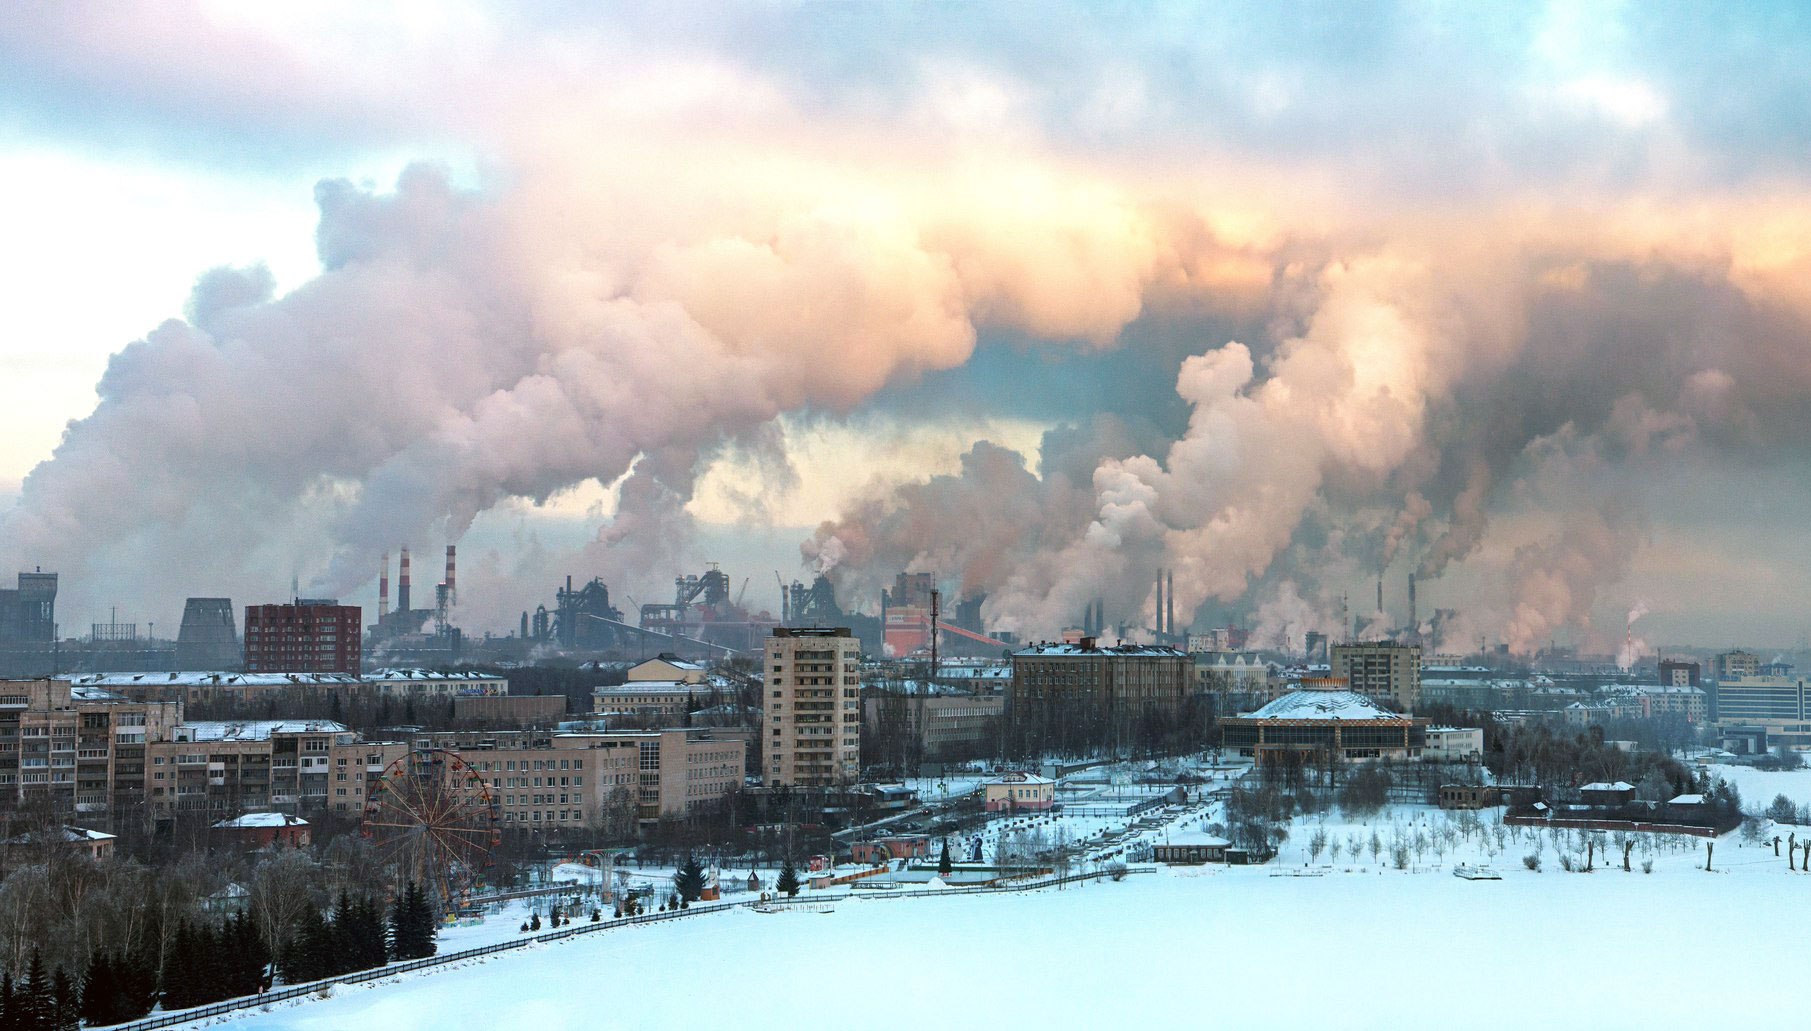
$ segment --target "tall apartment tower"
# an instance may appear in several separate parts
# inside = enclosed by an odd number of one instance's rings
[[[1380,641],[1334,645],[1332,650],[1331,673],[1333,678],[1346,680],[1351,691],[1380,700],[1388,700],[1404,712],[1412,713],[1419,703],[1421,690],[1420,673],[1421,650],[1419,646]]]
[[[848,628],[795,628],[775,627],[765,649],[765,682],[766,686],[764,771],[766,785],[818,788],[852,785],[859,779],[860,683],[859,678],[860,644]]]

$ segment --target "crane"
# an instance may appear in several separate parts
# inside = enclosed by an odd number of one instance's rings
[[[746,591],[752,578],[750,577],[745,577],[744,583],[738,593],[734,601],[735,608],[742,609],[743,601]]]

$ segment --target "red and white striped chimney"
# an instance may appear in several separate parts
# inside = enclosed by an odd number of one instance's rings
[[[389,554],[386,550],[382,556],[380,565],[379,596],[378,612],[380,621],[389,613]]]
[[[446,548],[445,581],[447,604],[450,607],[455,604],[456,595],[455,574],[455,546],[450,544]]]
[[[411,610],[411,601],[410,556],[407,546],[401,549],[399,565],[398,607],[399,611],[407,612]]]

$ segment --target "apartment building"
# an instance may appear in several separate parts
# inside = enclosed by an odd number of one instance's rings
[[[859,779],[860,713],[859,640],[846,628],[777,628],[765,644],[765,783],[769,786],[821,788],[851,785]]]
[[[1138,725],[1153,720],[1167,724],[1180,714],[1184,699],[1195,692],[1195,668],[1189,654],[1164,645],[1100,645],[1096,638],[1085,637],[1074,643],[1040,644],[1012,653],[1012,680],[1006,704],[1009,735],[1016,746],[1033,752],[1119,747],[1130,742]]]
[[[145,797],[147,743],[164,737],[181,718],[180,703],[156,701],[136,702],[97,688],[76,686],[63,679],[0,680],[0,798],[20,805],[45,800],[60,811],[80,814],[85,822],[102,822],[141,803]]]
[[[439,747],[455,751],[488,783],[504,827],[555,831],[596,825],[603,821],[605,808],[625,801],[634,807],[636,820],[646,823],[681,818],[700,807],[715,803],[742,786],[746,744],[740,737],[722,735],[709,728],[679,728],[662,730],[582,733],[510,732],[455,732],[416,737],[413,747]]]
[[[333,721],[190,721],[174,726],[167,739],[147,745],[149,776],[147,799],[153,811],[162,814],[198,812],[231,814],[266,809],[295,812],[324,808],[328,804],[333,748],[355,744],[357,737],[348,727]]]
[[[303,599],[287,604],[250,605],[245,608],[244,660],[246,673],[344,673],[356,676],[361,672],[362,638],[360,607],[343,605],[329,599]]]
[[[1345,681],[1352,692],[1378,700],[1387,700],[1401,711],[1412,713],[1419,703],[1421,691],[1421,648],[1417,645],[1399,644],[1391,640],[1337,645],[1332,647],[1331,677]]]

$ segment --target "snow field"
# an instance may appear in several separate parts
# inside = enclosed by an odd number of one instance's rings
[[[230,1021],[264,1031],[472,1026],[543,1031],[603,1027],[791,1028],[870,1017],[961,1026],[1128,1027],[1158,1021],[1188,1026],[1392,1028],[1431,1023],[1468,1027],[1591,1026],[1597,1028],[1665,1028],[1697,1021],[1691,997],[1656,983],[1688,960],[1693,984],[1795,983],[1796,953],[1768,937],[1716,934],[1716,947],[1694,946],[1694,932],[1724,928],[1731,912],[1775,912],[1791,891],[1811,900],[1811,882],[1749,866],[1718,876],[1680,864],[1654,873],[1526,874],[1497,882],[1468,882],[1447,874],[1272,877],[1270,868],[1225,868],[1207,877],[1163,871],[1067,889],[980,896],[841,900],[833,913],[756,914],[745,910],[579,937],[433,973],[340,990],[336,997]]]

